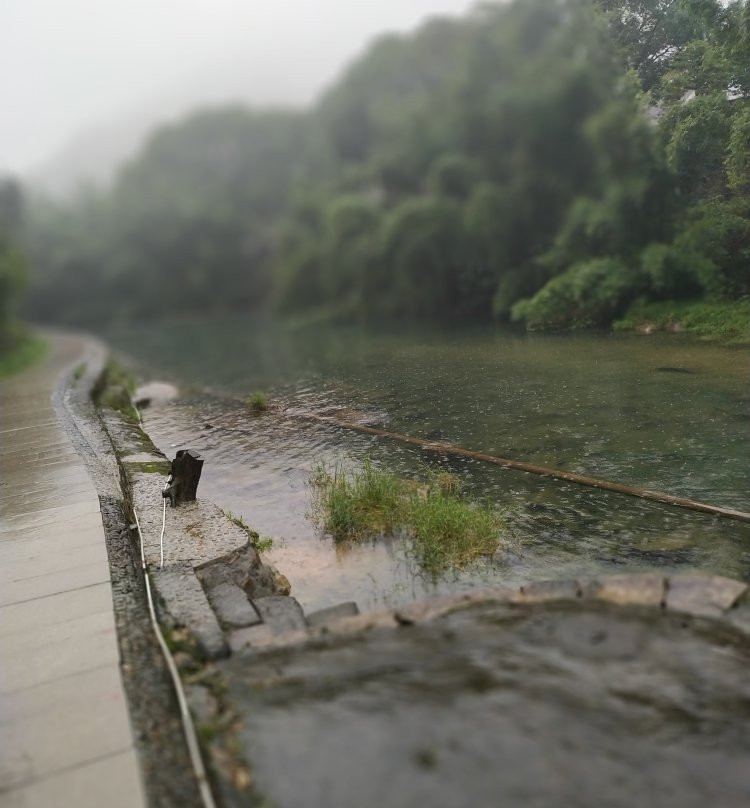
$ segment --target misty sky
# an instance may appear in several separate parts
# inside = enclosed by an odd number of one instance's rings
[[[474,4],[467,0],[191,0],[0,0],[0,169],[20,174],[42,163],[82,131],[137,116],[164,117],[199,104],[244,100],[261,104],[309,102],[374,35],[383,31],[412,29],[426,16],[439,13],[460,13]]]

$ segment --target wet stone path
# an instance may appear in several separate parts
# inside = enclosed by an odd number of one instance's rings
[[[244,651],[221,663],[230,699],[240,717],[235,744],[246,762],[254,788],[275,805],[291,808],[382,808],[481,806],[623,806],[741,808],[750,792],[750,738],[746,730],[750,712],[748,606],[722,611],[716,593],[726,585],[736,596],[744,585],[696,575],[674,583],[675,611],[652,597],[660,585],[653,576],[623,576],[573,592],[577,582],[551,583],[527,594],[508,591],[463,605],[424,603],[404,612],[346,619],[302,644]],[[249,805],[241,791],[225,781],[226,805]]]
[[[92,345],[76,337],[60,336],[53,339],[49,356],[36,367],[0,383],[0,803],[6,808],[44,808],[55,806],[138,808],[144,801],[121,678],[113,611],[109,568],[98,495],[56,412],[52,399],[61,374],[80,361]]]

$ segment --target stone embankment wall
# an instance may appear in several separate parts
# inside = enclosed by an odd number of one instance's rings
[[[204,660],[220,658],[251,643],[266,642],[280,635],[304,630],[317,624],[322,616],[350,616],[358,612],[354,603],[343,604],[320,615],[305,616],[298,602],[291,596],[289,581],[266,561],[262,560],[255,544],[260,536],[239,521],[231,518],[213,503],[199,497],[196,501],[165,508],[162,495],[170,470],[170,461],[154,445],[128,406],[117,408],[102,407],[102,420],[114,447],[126,500],[140,527],[146,563],[157,593],[160,621],[170,631],[186,631],[198,657]],[[117,391],[107,395],[106,378],[99,384],[99,400],[118,401]]]

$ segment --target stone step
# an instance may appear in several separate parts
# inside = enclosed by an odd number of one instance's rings
[[[340,619],[348,617],[356,616],[361,613],[356,603],[352,601],[348,601],[313,612],[307,616],[307,623],[310,628],[321,628]]]

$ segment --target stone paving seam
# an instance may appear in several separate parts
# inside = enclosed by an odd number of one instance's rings
[[[19,805],[87,805],[96,803],[74,797],[86,771],[94,772],[99,762],[117,757],[118,778],[133,785],[126,796],[117,792],[107,780],[92,783],[101,794],[97,804],[144,806],[140,771],[134,753],[134,739],[121,678],[119,648],[116,641],[109,564],[98,496],[82,458],[70,452],[74,448],[51,401],[60,372],[80,357],[84,344],[76,337],[62,337],[53,341],[53,353],[30,373],[2,382],[2,402],[13,401],[15,393],[34,403],[3,413],[0,434],[3,481],[11,484],[0,488],[0,533],[6,565],[0,574],[3,582],[0,610],[0,649],[19,645],[11,660],[0,651],[0,688],[9,698],[33,698],[34,687],[45,688],[47,703],[55,707],[0,723],[0,794],[17,796]],[[93,712],[81,714],[79,703],[54,699],[61,681],[92,668],[106,669],[112,665],[116,671],[117,699],[99,698]],[[34,575],[35,557],[25,551],[24,540],[32,541],[37,554],[51,546],[64,550],[69,543],[89,545],[77,558],[90,563],[69,564],[69,554],[57,553],[51,558],[39,556],[39,574]],[[42,641],[42,636],[54,637],[56,626],[69,620],[73,634],[58,642]],[[75,541],[77,525],[88,529],[88,515],[99,515],[99,525],[81,542]],[[47,791],[39,784],[76,771],[83,774],[60,779],[60,787]],[[75,619],[101,613],[103,623],[79,622]],[[92,534],[97,534],[104,553],[97,557]],[[79,737],[80,743],[61,743],[62,739]],[[0,697],[0,708],[9,701]]]
[[[17,427],[9,429],[0,430],[0,435],[10,434],[30,429],[38,429],[49,426],[57,426],[58,422],[55,420],[47,421],[40,423],[36,423],[25,426]]]
[[[10,793],[44,781],[64,775],[118,756],[135,750],[132,745],[129,745],[89,759],[85,761],[64,766],[39,776],[34,776],[24,780],[15,782],[10,786],[6,786],[0,785],[0,795]]]
[[[5,808],[59,808],[59,794],[65,790],[72,796],[74,808],[101,808],[105,803],[108,808],[130,808],[134,803],[143,805],[142,786],[139,779],[133,776],[135,768],[135,751],[131,749],[115,755],[105,757],[91,763],[39,781],[7,793]]]
[[[60,548],[58,551],[35,555],[5,562],[0,570],[0,581],[11,583],[31,582],[52,575],[69,572],[79,567],[97,563],[101,561],[107,562],[106,551],[95,543],[81,546]],[[58,556],[63,556],[62,564],[56,560]],[[54,565],[54,569],[45,569]]]
[[[6,603],[0,602],[0,609],[12,606],[30,603],[45,598],[76,591],[84,590],[110,582],[111,577],[107,566],[106,571],[99,576],[95,576],[97,580],[78,586],[73,586],[52,592],[42,594],[32,597],[18,600],[14,600]],[[97,562],[95,567],[102,567],[101,563]]]
[[[119,679],[119,666],[111,664],[104,664],[60,678],[52,682],[45,682],[29,686],[0,696],[0,726],[16,723],[24,717],[53,712],[62,697],[67,697],[67,702],[85,704],[90,701],[91,694],[102,690],[106,692],[116,686]]]

